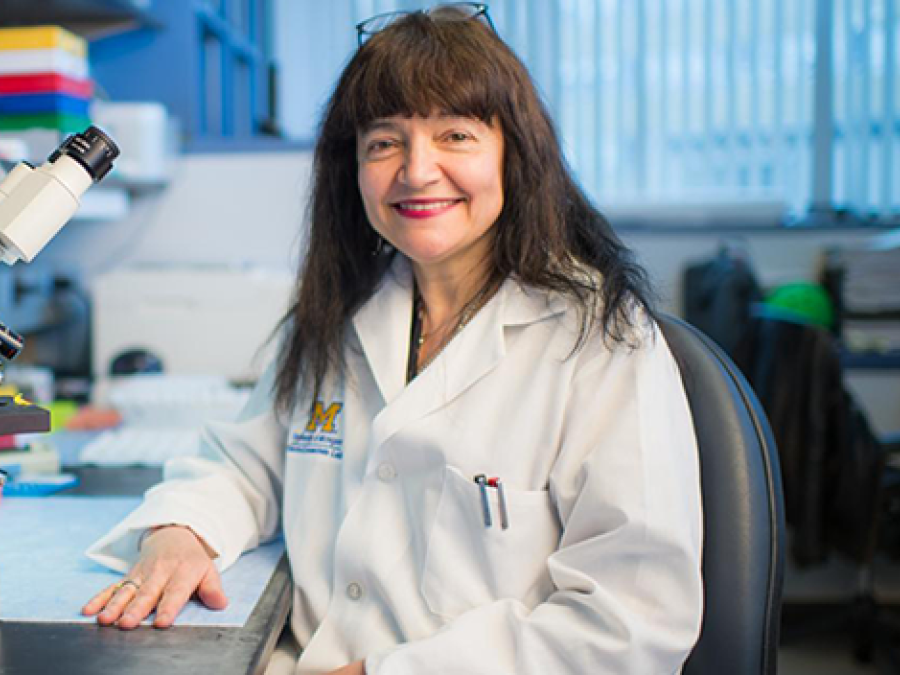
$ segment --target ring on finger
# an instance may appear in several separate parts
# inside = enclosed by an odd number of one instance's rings
[[[141,587],[141,583],[136,580],[132,579],[124,579],[120,581],[114,586],[116,591],[120,590],[128,586],[134,586],[135,591],[139,591]]]

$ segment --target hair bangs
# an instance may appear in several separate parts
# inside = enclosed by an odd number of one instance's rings
[[[362,63],[350,88],[352,119],[346,120],[358,131],[368,128],[374,121],[395,116],[428,116],[436,113],[478,119],[489,124],[503,107],[504,93],[497,71],[483,56],[484,27],[473,21],[471,40],[460,39],[460,26],[434,23],[426,18],[413,16],[373,37],[361,50]],[[447,28],[456,31],[453,40],[447,39]]]

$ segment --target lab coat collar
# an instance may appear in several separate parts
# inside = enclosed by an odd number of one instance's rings
[[[412,298],[413,278],[411,268],[404,257],[398,254],[374,294],[354,315],[352,322],[367,362],[372,372],[385,403],[394,400],[405,387],[409,343],[412,325]]]
[[[505,355],[505,328],[533,323],[565,311],[566,301],[557,295],[525,287],[513,279],[507,279],[495,295],[456,338],[452,340],[434,363],[411,383],[409,389],[419,390],[414,398],[419,401],[418,407],[431,408],[450,401],[495,367]],[[354,316],[353,325],[386,406],[407,391],[406,378],[411,328],[413,276],[411,266],[405,256],[397,255],[376,293]],[[442,379],[439,396],[426,385],[433,385],[433,375],[440,369]],[[465,364],[459,368],[443,368],[443,358]]]

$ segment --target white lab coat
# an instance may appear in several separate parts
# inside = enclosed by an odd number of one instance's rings
[[[166,468],[167,481],[149,491],[144,504],[89,550],[93,559],[123,571],[135,560],[137,537],[149,526],[172,522],[189,525],[218,552],[223,570],[242,553],[283,529],[295,584],[291,625],[303,651],[297,673],[322,673],[365,657],[368,675],[474,674],[563,675],[666,675],[677,672],[698,636],[701,613],[701,505],[697,454],[691,419],[677,368],[659,332],[639,349],[609,348],[595,335],[575,354],[576,310],[564,299],[508,282],[422,374],[405,384],[411,313],[411,271],[402,259],[393,266],[378,292],[356,315],[346,343],[347,376],[327,382],[317,414],[311,420],[309,401],[302,400],[286,425],[272,411],[270,372],[260,383],[237,423],[210,425],[204,457],[172,461]],[[505,485],[510,527],[501,529],[496,489],[488,489],[492,526],[486,528],[477,474],[499,477]]]

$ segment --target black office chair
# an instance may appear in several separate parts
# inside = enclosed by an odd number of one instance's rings
[[[699,447],[705,530],[704,535],[703,565],[705,612],[700,638],[684,667],[682,675],[768,675],[776,672],[784,559],[784,511],[777,451],[768,423],[757,398],[735,365],[712,340],[685,322],[663,314],[658,322],[679,366],[692,413]]]

